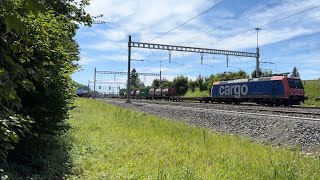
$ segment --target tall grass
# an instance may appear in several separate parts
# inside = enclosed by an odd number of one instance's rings
[[[301,82],[303,82],[306,96],[308,96],[309,99],[305,101],[305,105],[311,105],[320,106],[320,101],[318,101],[314,100],[318,97],[320,97],[320,80],[308,80],[304,81]]]
[[[195,91],[188,90],[184,96],[185,97],[206,97],[211,96],[208,91],[201,91],[198,89],[193,90]]]
[[[281,149],[253,142],[235,135],[226,135],[214,133],[208,130],[194,127],[177,122],[160,118],[139,112],[135,112],[109,105],[90,99],[77,99],[77,108],[70,112],[73,117],[70,121],[72,128],[68,133],[68,139],[73,145],[70,152],[74,167],[69,179],[318,179],[320,175],[320,160],[304,157],[297,151]]]

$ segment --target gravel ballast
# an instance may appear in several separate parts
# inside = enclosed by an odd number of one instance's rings
[[[213,109],[185,107],[179,106],[174,106],[166,104],[157,104],[138,102],[127,103],[123,100],[107,99],[103,99],[107,103],[123,107],[148,113],[154,115],[174,120],[182,121],[186,123],[200,127],[205,127],[213,130],[219,132],[237,134],[242,136],[254,138],[256,140],[277,145],[288,145],[293,147],[296,146],[300,147],[304,150],[309,151],[316,149],[320,147],[320,121],[311,121],[297,118],[283,117],[258,116],[244,113],[240,114],[226,111],[217,111]]]

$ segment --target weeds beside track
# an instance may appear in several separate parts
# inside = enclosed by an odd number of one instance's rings
[[[67,134],[74,147],[70,151],[74,166],[73,175],[68,178],[99,179],[168,179],[317,179],[320,175],[320,159],[305,157],[297,150],[289,150],[276,148],[256,143],[238,136],[217,134],[204,129],[192,127],[185,124],[155,117],[145,113],[130,111],[90,99],[79,99],[77,101],[77,107],[70,113],[74,116],[70,122],[73,129]]]

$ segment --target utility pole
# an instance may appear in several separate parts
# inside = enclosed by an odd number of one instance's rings
[[[162,61],[158,61],[160,62],[160,88],[162,87],[161,84],[162,86],[162,82],[161,71],[161,65]]]
[[[256,77],[259,77],[260,67],[259,68],[260,63],[259,60],[260,54],[259,53],[258,38],[258,34],[259,30],[262,30],[259,28],[255,28],[255,29],[257,32],[257,41],[256,56]]]
[[[95,98],[96,97],[95,93],[96,93],[95,89],[96,83],[96,67],[94,70],[94,80],[93,84],[94,82],[93,94],[93,98]]]
[[[127,76],[128,74],[127,81],[127,99],[126,103],[130,103],[130,98],[129,100],[130,92],[130,73],[131,57],[131,35],[129,35],[128,48],[128,69]]]

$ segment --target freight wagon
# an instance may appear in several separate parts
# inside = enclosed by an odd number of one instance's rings
[[[138,91],[137,89],[135,96],[136,94],[136,99],[151,99],[151,97],[149,93],[149,89],[139,89]]]

